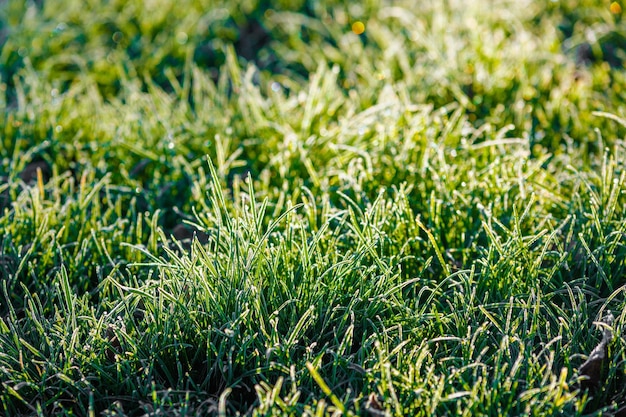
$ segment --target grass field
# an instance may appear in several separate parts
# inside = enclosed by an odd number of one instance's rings
[[[620,2],[581,0],[430,1],[248,0],[7,0],[0,5],[0,415],[154,416],[249,415],[473,416],[626,415],[626,207],[626,27]]]

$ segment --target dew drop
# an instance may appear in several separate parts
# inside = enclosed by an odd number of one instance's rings
[[[119,31],[116,31],[112,36],[112,40],[116,43],[118,43],[122,41],[123,37],[123,33]]]
[[[176,41],[181,45],[182,45],[186,44],[188,40],[188,36],[187,33],[180,31],[182,32],[178,32],[176,36]]]
[[[65,22],[61,22],[56,26],[54,30],[54,34],[58,34],[58,33],[62,32],[67,29],[67,25]]]

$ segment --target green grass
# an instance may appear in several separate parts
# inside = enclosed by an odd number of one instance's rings
[[[620,330],[626,325],[626,80],[626,26],[615,3],[588,1],[516,1],[372,2],[252,0],[200,2],[196,0],[154,1],[10,0],[0,5],[0,415],[19,415],[414,415],[608,415],[626,404],[626,343]],[[596,389],[582,390],[579,369],[602,338],[601,323],[610,312],[615,316],[604,373]],[[350,30],[356,20],[366,25],[361,36]]]

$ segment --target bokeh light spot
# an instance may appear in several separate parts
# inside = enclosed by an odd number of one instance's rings
[[[610,6],[610,10],[612,14],[621,14],[622,10],[621,5],[617,2],[612,2]]]
[[[364,23],[360,21],[357,21],[352,24],[352,30],[354,34],[360,35],[365,32],[365,27]]]

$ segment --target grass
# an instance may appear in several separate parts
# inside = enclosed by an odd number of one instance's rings
[[[8,0],[0,8],[0,415],[418,415],[610,415],[625,405],[626,245],[625,28],[620,4],[590,1],[442,2],[371,2],[251,0],[202,2],[194,0],[148,1]],[[579,369],[603,336],[602,325],[613,331],[599,377],[581,375]]]

